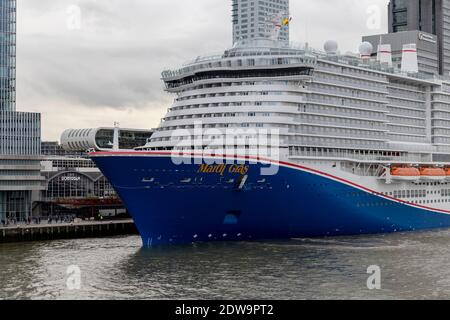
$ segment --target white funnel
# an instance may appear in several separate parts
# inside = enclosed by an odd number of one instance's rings
[[[381,44],[378,46],[377,61],[378,61],[382,64],[386,64],[390,67],[392,67],[393,63],[392,60],[392,56],[391,45],[389,44]]]
[[[418,73],[418,62],[417,49],[416,44],[406,44],[403,46],[402,55],[402,59],[401,70],[402,72],[411,73]]]

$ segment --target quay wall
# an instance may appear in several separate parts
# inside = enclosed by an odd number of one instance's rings
[[[36,241],[66,239],[91,238],[116,236],[119,235],[137,235],[138,232],[132,220],[118,220],[116,221],[101,221],[103,222],[94,221],[78,223],[56,224],[47,224],[25,225],[6,227],[0,227],[0,243],[20,242],[29,241]]]

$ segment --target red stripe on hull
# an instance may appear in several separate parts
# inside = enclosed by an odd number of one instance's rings
[[[419,205],[389,196],[347,180],[318,170],[302,166],[297,164],[281,161],[277,161],[270,159],[253,156],[247,156],[211,155],[207,155],[199,153],[186,153],[180,154],[169,152],[152,152],[128,151],[126,152],[98,152],[89,154],[92,156],[123,156],[127,155],[131,156],[142,155],[167,156],[188,157],[228,158],[251,160],[262,162],[266,162],[298,169],[309,172],[328,177],[334,180],[339,181],[365,191],[381,197],[407,205],[430,211],[438,212],[448,214],[450,214],[450,211]]]

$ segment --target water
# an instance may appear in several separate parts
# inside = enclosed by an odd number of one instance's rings
[[[99,239],[68,240],[0,245],[0,299],[396,299],[450,299],[450,230],[417,233],[322,239],[302,239],[285,242],[222,243],[181,246],[151,249],[142,249],[140,239],[134,236]],[[371,264],[380,266],[382,273],[382,290],[367,290],[367,269]],[[71,265],[78,265],[81,271],[81,288],[77,290],[68,290],[66,268]]]

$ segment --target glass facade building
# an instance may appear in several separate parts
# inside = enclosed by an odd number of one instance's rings
[[[62,147],[58,141],[42,141],[41,146],[41,152],[42,156],[62,156],[81,157],[86,154],[83,152],[79,152],[67,151]]]
[[[41,148],[40,144],[41,138],[40,114],[36,113],[16,112],[16,0],[0,0],[0,224],[28,219],[33,212],[33,202],[39,199],[41,191],[45,189],[45,178],[41,175],[40,156]]]
[[[43,218],[51,216],[55,218],[74,215],[80,218],[92,218],[103,214],[102,212],[108,212],[110,218],[113,211],[117,217],[128,218],[126,211],[120,199],[111,185],[92,160],[87,157],[85,153],[70,151],[65,151],[58,142],[42,142],[42,150],[43,158],[41,162],[42,174],[45,178],[46,189],[41,192],[41,196],[39,201],[35,203],[35,211],[37,215]]]
[[[43,172],[46,178],[47,187],[43,194],[42,200],[47,202],[66,199],[69,200],[84,199],[117,198],[116,193],[108,181],[90,159],[85,158],[67,157],[47,157],[43,160],[42,165],[44,169]]]
[[[288,17],[289,13],[289,0],[233,0],[232,5],[233,29],[233,44],[241,40],[250,40],[263,38],[267,38],[266,27],[265,25],[269,17],[281,13]],[[279,40],[285,42],[289,42],[289,26],[281,28]]]
[[[16,0],[1,0],[0,3],[0,111],[14,111],[16,103]]]
[[[438,45],[439,73],[446,76],[450,76],[450,0],[391,0],[389,4],[388,15],[389,13],[389,32],[393,33],[405,31],[422,31],[431,34],[436,35],[438,40]]]
[[[438,10],[445,0],[391,0],[389,7],[389,31],[393,32],[410,31],[414,30],[423,31],[432,34],[436,34],[438,27],[438,18],[439,14]]]

